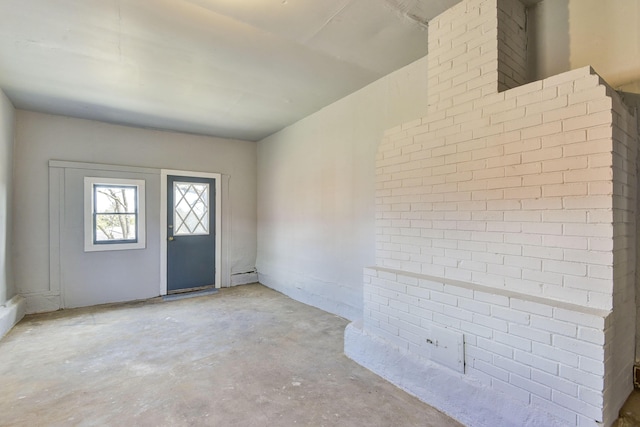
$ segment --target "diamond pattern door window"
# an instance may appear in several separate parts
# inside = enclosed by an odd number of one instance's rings
[[[210,191],[208,183],[174,182],[174,229],[173,233],[175,236],[182,235],[209,235],[209,197]]]

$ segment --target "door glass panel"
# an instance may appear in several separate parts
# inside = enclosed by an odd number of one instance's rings
[[[209,183],[174,182],[174,235],[209,235]]]

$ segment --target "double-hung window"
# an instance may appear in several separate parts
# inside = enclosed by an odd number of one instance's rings
[[[145,180],[85,177],[85,251],[96,251],[138,249],[145,247]]]

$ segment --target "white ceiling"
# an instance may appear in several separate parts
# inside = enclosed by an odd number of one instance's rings
[[[310,114],[379,78],[425,55],[427,50],[426,22],[461,0],[0,0],[0,87],[18,108],[132,125],[251,140],[258,140]]]

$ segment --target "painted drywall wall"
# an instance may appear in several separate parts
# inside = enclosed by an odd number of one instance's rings
[[[16,294],[11,259],[11,249],[13,241],[11,228],[13,192],[13,161],[15,114],[15,110],[12,103],[0,89],[0,338],[6,334],[25,314],[25,300],[20,296]]]
[[[566,71],[590,65],[614,88],[631,92],[640,93],[640,8],[640,0],[545,0],[529,10],[531,35],[530,48],[532,69],[534,80],[542,79]]]
[[[220,173],[229,176],[228,218],[231,222],[227,248],[223,246],[223,251],[227,251],[231,274],[249,271],[255,269],[256,226],[256,144],[252,142],[206,137],[119,126],[98,122],[17,110],[16,141],[14,157],[15,177],[14,210],[17,214],[13,223],[15,242],[13,254],[15,282],[19,293],[27,297],[27,301],[39,301],[37,308],[29,304],[28,311],[44,311],[56,309],[60,302],[59,291],[50,288],[49,265],[49,159],[57,160]],[[147,239],[153,240],[151,233],[160,233],[152,227],[147,227]],[[76,277],[78,272],[64,273]],[[155,206],[146,205],[148,212]],[[84,265],[77,265],[76,269],[84,269]],[[159,252],[157,266],[159,270]]]
[[[60,288],[62,307],[67,308],[88,306],[113,302],[137,300],[157,296],[159,292],[160,274],[159,264],[160,244],[160,175],[157,169],[110,170],[108,166],[91,165],[77,164],[79,167],[50,168],[50,200],[57,199],[55,206],[60,208],[50,213],[54,220],[49,223],[58,227],[57,238],[50,238],[50,250],[56,252],[50,263],[52,265],[50,281],[52,289]],[[145,182],[145,215],[147,236],[146,236],[144,249],[85,252],[84,247],[85,230],[84,225],[84,177],[91,177],[141,180]]]
[[[12,275],[10,256],[11,230],[10,224],[11,218],[12,183],[13,168],[12,163],[14,139],[14,131],[15,111],[13,106],[9,100],[1,90],[0,92],[0,306],[13,297],[15,293]]]
[[[360,316],[362,306],[362,268],[375,261],[374,196],[375,177],[374,168],[376,149],[384,130],[411,117],[419,117],[426,112],[427,78],[426,61],[421,59],[258,143],[258,255],[257,264],[260,282],[302,301],[348,318]]]

